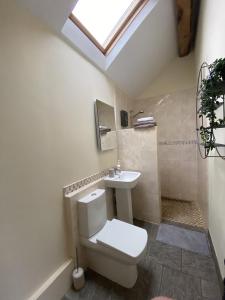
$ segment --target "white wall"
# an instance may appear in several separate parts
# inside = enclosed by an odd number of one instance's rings
[[[196,57],[196,64],[197,68],[196,72],[198,71],[202,62],[206,61],[209,63],[213,62],[216,58],[225,57],[225,20],[224,16],[225,6],[225,2],[222,0],[211,1],[209,0],[201,1],[200,16],[198,28],[197,40],[195,53]],[[223,259],[225,258],[225,183],[225,161],[218,158],[209,158],[205,161],[208,165],[208,170],[209,174],[208,183],[209,207],[209,229],[213,242],[219,263],[222,276],[225,276]],[[223,136],[224,144],[225,142],[225,133],[224,131]]]
[[[1,103],[0,116],[0,245],[0,299],[9,300],[27,299],[68,257],[66,245],[65,224],[62,191],[63,186],[77,180],[109,167],[115,163],[117,154],[115,150],[104,153],[98,153],[96,142],[94,116],[94,102],[96,98],[113,104],[116,96],[116,91],[112,83],[98,70],[79,55],[68,45],[44,26],[36,19],[18,7],[13,1],[0,0],[0,99]]]
[[[195,86],[195,78],[194,57],[192,53],[188,56],[181,58],[178,57],[175,59],[165,68],[163,70],[158,77],[153,80],[149,85],[136,99],[144,99],[157,96],[180,91],[192,88]]]

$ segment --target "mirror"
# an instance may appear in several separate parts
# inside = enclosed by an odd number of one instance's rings
[[[99,100],[96,100],[95,105],[95,113],[96,125],[96,129],[98,148],[102,151],[113,149],[117,147],[116,134],[115,118],[114,109],[113,107]]]

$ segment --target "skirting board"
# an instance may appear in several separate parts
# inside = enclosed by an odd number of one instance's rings
[[[65,293],[71,288],[72,282],[72,272],[74,268],[74,263],[72,259],[69,259],[54,272],[44,283],[39,289],[35,291],[33,295],[29,298],[26,300],[61,300]]]

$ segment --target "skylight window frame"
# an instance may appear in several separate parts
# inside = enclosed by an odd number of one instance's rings
[[[110,52],[124,32],[139,13],[143,8],[150,0],[140,0],[132,9],[128,14],[124,20],[116,26],[116,30],[112,33],[110,35],[111,38],[108,41],[105,47],[103,47],[89,31],[79,20],[79,19],[75,17],[72,13],[70,14],[69,18],[83,33],[105,56]]]

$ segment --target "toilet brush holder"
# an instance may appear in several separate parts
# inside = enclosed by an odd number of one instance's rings
[[[74,270],[72,275],[73,279],[73,285],[75,290],[79,290],[84,287],[85,283],[84,272],[83,268],[80,267],[75,269]]]
[[[85,283],[84,271],[83,268],[79,267],[78,250],[79,249],[75,248],[75,264],[76,266],[72,274],[73,281],[73,285],[75,290],[79,290],[84,287]]]

